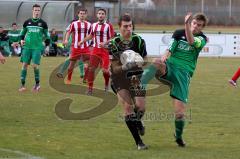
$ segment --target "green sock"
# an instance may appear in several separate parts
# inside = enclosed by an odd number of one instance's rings
[[[176,139],[182,139],[183,129],[184,129],[185,121],[184,119],[175,119],[175,131]]]
[[[147,86],[147,85],[152,78],[154,78],[156,73],[157,69],[152,63],[148,68],[145,69],[142,75],[141,79],[141,83],[144,88],[148,87]]]
[[[84,75],[84,62],[81,60],[79,60],[78,64],[80,72],[80,77],[83,77]]]
[[[27,69],[23,68],[21,71],[21,83],[23,87],[25,84],[27,73]]]
[[[59,73],[63,74],[68,68],[68,67],[70,63],[70,59],[68,58],[67,58],[60,68],[59,71]]]
[[[39,84],[40,80],[40,72],[38,68],[34,68],[35,81],[37,85]]]

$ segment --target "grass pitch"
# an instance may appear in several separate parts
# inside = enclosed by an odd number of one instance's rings
[[[51,73],[60,63],[64,61],[64,58],[43,58],[41,66],[41,92],[36,94],[30,92],[34,83],[33,74],[31,67],[28,72],[27,85],[28,91],[24,93],[20,93],[17,91],[19,87],[20,65],[18,58],[15,57],[7,59],[7,63],[0,66],[0,126],[0,158],[17,158],[72,159],[117,159],[121,158],[128,159],[134,158],[141,159],[158,159],[162,158],[175,159],[184,159],[188,158],[205,159],[234,159],[240,157],[240,127],[239,123],[240,119],[240,111],[239,107],[240,99],[240,88],[235,89],[228,85],[227,81],[239,66],[239,59],[224,58],[200,58],[198,62],[198,66],[190,86],[190,94],[187,114],[188,120],[185,129],[184,138],[187,143],[187,148],[178,148],[174,142],[173,135],[174,128],[172,114],[172,104],[168,93],[152,97],[147,97],[147,112],[145,121],[146,129],[146,133],[143,141],[151,147],[146,151],[138,151],[128,130],[121,118],[122,110],[119,105],[110,111],[102,115],[92,119],[83,121],[77,120],[62,120],[57,117],[55,113],[55,104],[60,100],[66,97],[73,99],[71,110],[77,112],[94,107],[102,99],[81,95],[58,92],[49,86],[49,78]],[[103,81],[100,73],[96,83],[96,87],[103,88]],[[73,77],[73,84],[79,84],[78,70],[76,70]],[[151,114],[157,115],[158,118],[152,117]]]

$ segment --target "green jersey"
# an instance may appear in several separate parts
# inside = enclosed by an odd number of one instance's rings
[[[202,32],[196,35],[194,35],[194,42],[191,46],[187,41],[187,39],[185,34],[185,30],[181,29],[183,30],[176,30],[173,35],[172,38],[172,40],[169,47],[169,51],[171,52],[171,56],[168,58],[168,62],[172,64],[176,67],[186,69],[190,74],[192,76],[194,71],[196,67],[197,61],[199,54],[202,49],[206,44],[207,38]]]
[[[19,42],[20,40],[20,30],[10,30],[8,33],[9,39],[9,43],[12,44],[14,42]]]
[[[41,19],[29,19],[24,22],[22,31],[21,32],[21,39],[23,39],[25,40],[25,44],[23,47],[23,48],[32,49],[43,49],[43,43],[44,37],[49,40],[50,39],[50,35],[49,35],[47,23]]]

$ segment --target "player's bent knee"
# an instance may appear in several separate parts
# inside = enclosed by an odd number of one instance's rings
[[[27,69],[28,68],[28,64],[27,63],[23,63],[22,68]]]

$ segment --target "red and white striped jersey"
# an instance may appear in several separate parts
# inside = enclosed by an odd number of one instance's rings
[[[99,22],[97,22],[92,24],[92,30],[91,34],[93,35],[93,47],[100,48],[99,45],[99,43],[104,42],[106,42],[111,39],[114,35],[114,31],[113,27],[111,23],[105,22],[103,24],[99,24]]]
[[[79,21],[76,21],[72,22],[70,27],[69,32],[72,33],[72,47],[76,48],[80,48],[83,49],[87,47],[89,47],[90,43],[88,42],[83,43],[82,45],[78,47],[78,42],[82,41],[85,37],[91,33],[91,23],[87,21],[82,22],[78,20]]]

